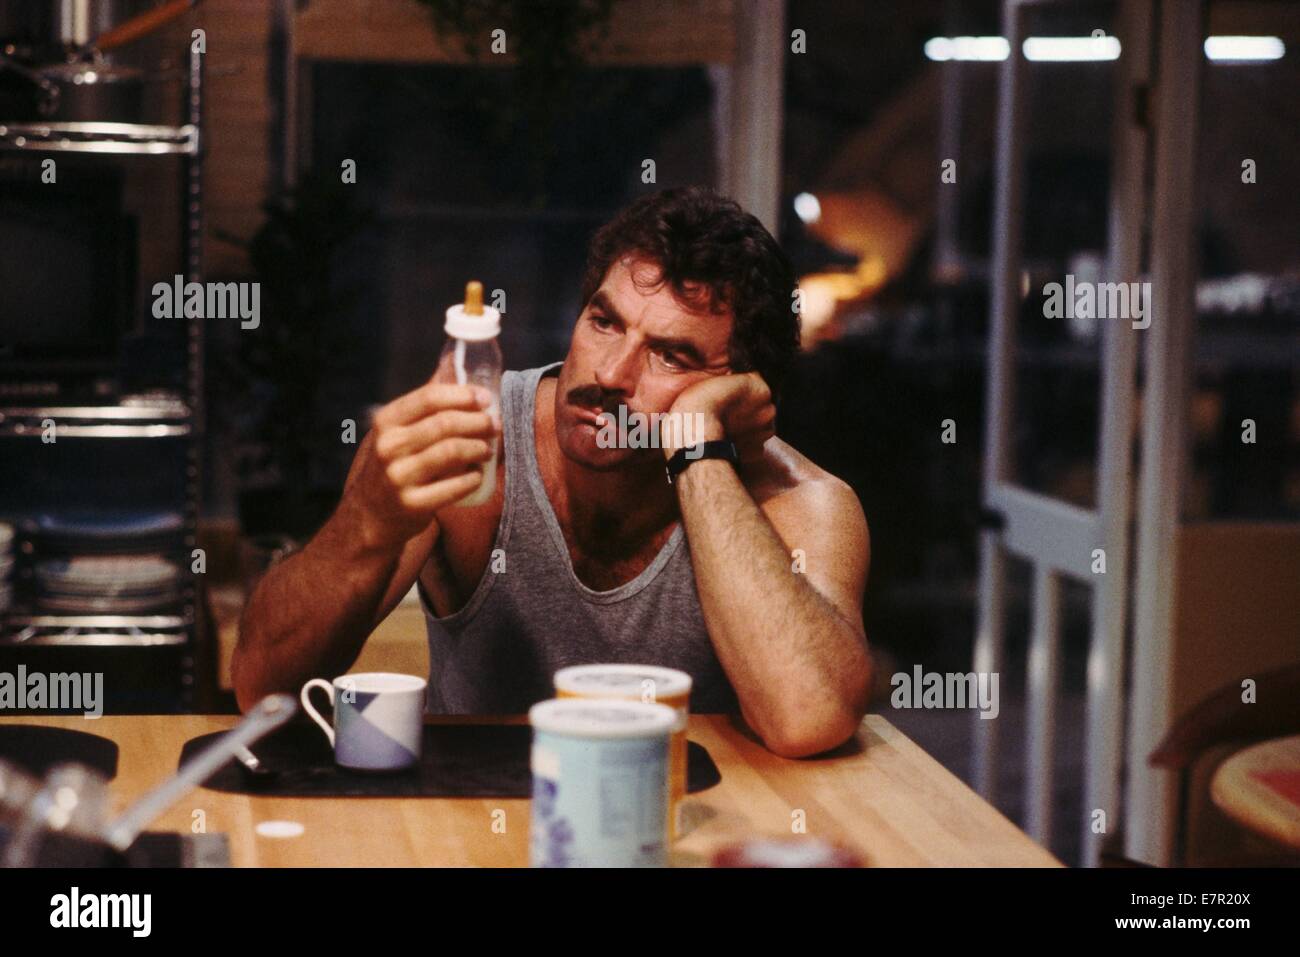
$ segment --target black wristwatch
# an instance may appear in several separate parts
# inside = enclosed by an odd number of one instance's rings
[[[666,464],[667,479],[670,485],[674,483],[674,479],[690,465],[695,462],[706,459],[723,459],[729,461],[735,468],[739,463],[738,455],[734,445],[729,439],[706,441],[681,448],[669,458]]]

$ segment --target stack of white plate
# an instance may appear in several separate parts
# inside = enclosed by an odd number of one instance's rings
[[[6,523],[0,523],[0,613],[5,612],[10,606],[12,602],[12,585],[11,581],[14,564],[14,553],[13,549],[14,535],[14,530],[12,526]]]
[[[58,611],[75,611],[121,614],[144,611],[180,600],[181,568],[160,553],[123,555],[84,555],[39,561],[35,568],[37,601],[43,609]]]
[[[92,510],[63,510],[34,516],[33,531],[34,557],[32,598],[36,609],[46,613],[124,615],[151,613],[184,601],[185,582],[182,566],[177,563],[184,532],[183,514],[173,511],[103,508]]]

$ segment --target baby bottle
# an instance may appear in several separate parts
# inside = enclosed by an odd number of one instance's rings
[[[499,421],[499,399],[503,360],[497,341],[500,328],[500,314],[498,310],[483,303],[483,287],[479,281],[470,281],[466,288],[465,301],[446,310],[445,328],[448,338],[442,350],[434,380],[440,382],[476,385],[487,389],[492,395],[491,405],[485,410]],[[490,499],[494,491],[499,441],[493,437],[492,459],[477,467],[484,472],[484,478],[475,491],[457,502],[456,506],[472,506],[482,504]]]

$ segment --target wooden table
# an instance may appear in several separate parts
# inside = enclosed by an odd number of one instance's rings
[[[1056,859],[879,715],[867,715],[854,740],[825,758],[793,760],[773,756],[741,723],[723,715],[692,715],[689,736],[709,750],[723,777],[718,786],[688,797],[682,810],[686,832],[673,844],[672,863],[678,866],[706,865],[715,849],[737,840],[759,836],[790,836],[793,822],[803,820],[807,834],[845,844],[875,866],[1061,866]],[[529,800],[520,799],[424,798],[283,798],[196,790],[149,829],[189,832],[200,817],[207,832],[227,833],[235,866],[522,866],[528,863]],[[0,718],[0,723],[31,723],[83,730],[116,740],[120,749],[118,775],[110,785],[115,810],[120,810],[175,769],[183,742],[195,736],[231,727],[235,716],[180,715],[176,716],[108,716],[92,721],[79,716],[31,716]],[[258,836],[254,828],[263,821],[301,822],[305,833],[289,839]],[[479,721],[483,718],[437,717],[438,722]],[[495,720],[523,722],[522,716]]]
[[[1300,849],[1300,734],[1263,742],[1244,749],[1229,757],[1217,768],[1211,782],[1211,797],[1219,808],[1250,830],[1295,849]]]

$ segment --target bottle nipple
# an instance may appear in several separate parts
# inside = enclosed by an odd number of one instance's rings
[[[480,281],[467,282],[464,305],[464,314],[477,316],[483,314],[483,287]]]

